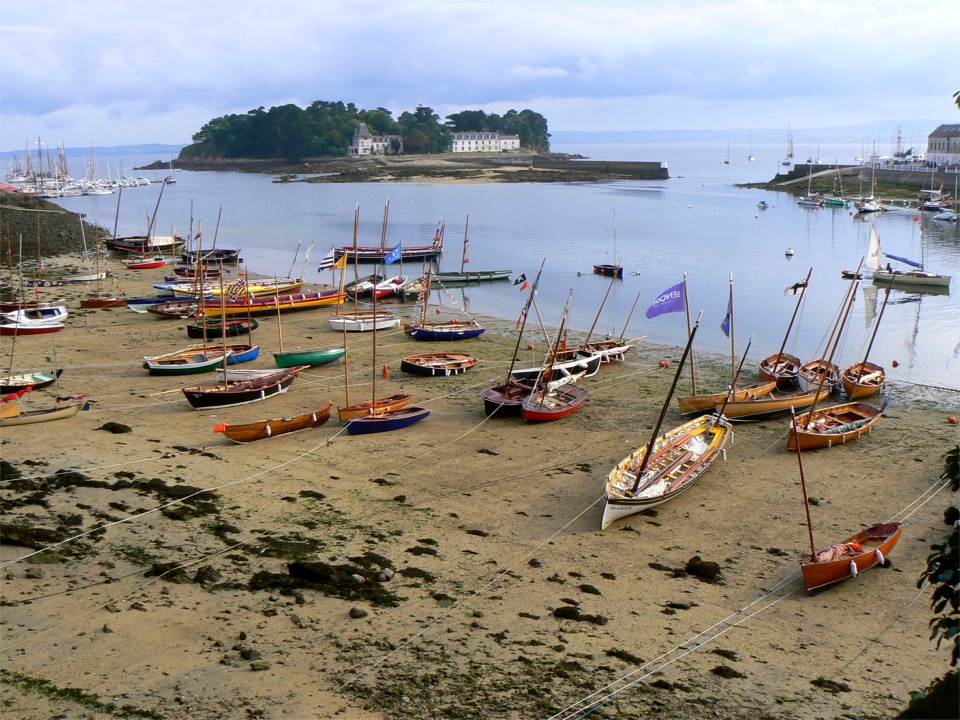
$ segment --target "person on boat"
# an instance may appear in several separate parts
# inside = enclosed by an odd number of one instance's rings
[[[893,271],[891,264],[888,262],[885,269],[887,273],[892,273]]]

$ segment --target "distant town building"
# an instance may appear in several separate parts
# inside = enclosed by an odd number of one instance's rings
[[[520,140],[518,135],[503,135],[498,132],[455,132],[453,136],[453,141],[450,148],[450,152],[457,153],[482,152],[501,152],[516,151],[520,149]]]
[[[366,125],[361,122],[355,130],[352,141],[348,149],[348,155],[364,156],[392,154],[402,152],[402,137],[398,135],[372,135]]]
[[[934,163],[939,166],[949,165],[954,166],[960,164],[960,124],[944,124],[935,129],[928,137],[928,142],[926,154],[927,161]]]

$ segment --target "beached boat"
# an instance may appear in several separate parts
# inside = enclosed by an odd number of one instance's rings
[[[177,319],[196,318],[201,311],[199,304],[192,300],[181,300],[163,299],[160,301],[147,304],[135,301],[128,301],[128,307],[139,312],[145,312],[157,318],[170,320]]]
[[[55,407],[25,411],[21,409],[18,413],[5,417],[0,417],[0,427],[8,427],[47,422],[74,417],[86,404],[82,399],[72,399],[68,402],[57,402]]]
[[[717,412],[722,408],[724,417],[730,421],[743,422],[752,422],[768,419],[789,413],[791,408],[802,409],[810,407],[819,400],[826,400],[831,393],[826,389],[804,391],[782,394],[772,393],[768,395],[738,400],[730,400],[725,403],[720,402],[714,407]]]
[[[791,389],[797,386],[797,378],[802,360],[794,355],[784,352],[787,341],[789,337],[812,272],[811,267],[805,280],[788,287],[785,292],[799,295],[779,351],[761,361],[759,368],[759,375],[762,380],[771,380],[776,381],[778,389],[783,390]]]
[[[143,356],[143,366],[152,375],[162,375],[166,376],[196,374],[213,371],[216,367],[224,367],[228,364],[232,351],[218,348],[205,348],[196,346],[177,351],[156,356]]]
[[[211,387],[202,387],[198,386],[182,388],[185,397],[194,409],[201,410],[229,407],[257,402],[285,392],[304,368],[298,367],[281,369],[269,375],[238,381],[230,381]]]
[[[62,374],[64,369],[60,368],[53,372],[46,372],[42,371],[17,374],[10,374],[0,377],[0,394],[15,393],[24,390],[35,391],[49,386],[55,383]]]
[[[881,366],[868,360],[878,329],[888,302],[891,289],[891,285],[887,285],[884,300],[878,315],[862,361],[847,367],[842,373],[841,380],[845,393],[850,400],[855,400],[878,393],[883,389],[885,382],[885,369]]]
[[[0,335],[11,336],[23,336],[44,334],[56,332],[63,330],[66,326],[62,323],[51,321],[21,322],[21,323],[0,320]]]
[[[821,409],[812,408],[809,412],[796,416],[788,440],[787,450],[796,450],[798,445],[802,450],[828,448],[854,440],[869,432],[876,423],[883,415],[883,409],[861,402],[852,402]]]
[[[857,575],[877,565],[886,566],[891,552],[902,535],[903,525],[897,522],[881,523],[867,527],[819,552],[816,547],[810,510],[810,502],[803,469],[801,444],[797,442],[798,447],[797,456],[811,553],[801,563],[801,570],[806,589],[811,592]],[[798,419],[795,415],[792,420],[793,430],[799,427]]]
[[[225,319],[221,317],[211,318],[201,317],[187,324],[187,336],[193,339],[231,337],[247,335],[259,327],[259,322],[255,319],[246,320],[242,319]]]
[[[695,393],[690,396],[678,396],[678,405],[681,415],[689,415],[713,412],[718,404],[722,405],[726,401],[744,401],[766,396],[773,392],[777,386],[776,380],[766,380],[743,387],[737,387],[738,371],[736,366],[734,309],[733,298],[733,276],[731,272],[729,283],[729,292],[727,313],[721,325],[721,329],[730,339],[731,361],[731,385],[727,390],[711,393]],[[696,376],[694,367],[691,363],[691,375]],[[695,377],[692,386],[696,387]]]
[[[400,367],[401,371],[420,376],[446,376],[462,374],[477,364],[477,359],[465,353],[444,352],[411,355],[402,359]]]
[[[409,405],[412,400],[412,396],[407,394],[393,394],[395,395],[381,397],[374,400],[349,405],[338,409],[338,417],[341,423],[347,422],[353,419],[367,415],[381,415],[399,410]]]
[[[366,434],[390,431],[401,429],[423,420],[430,414],[429,409],[411,406],[407,406],[393,411],[379,412],[359,416],[347,421],[347,432],[351,435]]]
[[[590,356],[596,353],[600,354],[601,365],[606,365],[625,360],[626,353],[630,351],[634,344],[647,336],[640,336],[627,340],[623,338],[640,296],[640,291],[638,291],[619,338],[613,339],[609,335],[604,340],[596,341],[591,341],[595,328],[614,283],[615,278],[612,278],[585,339],[576,349],[581,356]]]
[[[797,378],[800,389],[804,391],[818,390],[826,387],[830,392],[839,394],[842,387],[839,367],[832,361],[843,337],[843,330],[854,303],[856,290],[860,281],[853,279],[838,309],[837,318],[833,326],[825,347],[829,349],[829,354],[825,357],[821,357],[807,362],[800,366]],[[856,274],[860,273],[860,265],[858,265]]]
[[[481,391],[481,396],[484,402],[484,411],[487,416],[494,415],[498,417],[503,417],[520,415],[522,411],[522,402],[532,393],[535,383],[534,379],[512,379],[486,388]]]
[[[431,274],[427,274],[427,282],[420,305],[421,311],[417,320],[404,325],[404,333],[416,340],[423,341],[450,341],[474,338],[485,332],[485,328],[470,316],[464,321],[455,318],[448,321],[433,322],[427,320],[427,308],[430,294]]]
[[[132,256],[122,261],[125,266],[130,270],[138,270],[153,269],[162,267],[166,264],[167,259],[161,255],[146,255],[144,256]]]
[[[599,350],[588,353],[580,350],[561,350],[547,354],[545,361],[549,360],[550,370],[548,380],[555,381],[572,375],[581,374],[585,377],[592,377],[598,372],[604,357],[603,353]],[[511,378],[534,380],[539,376],[543,368],[543,363],[539,366],[515,369],[511,371]]]
[[[24,308],[4,313],[0,317],[0,322],[27,325],[34,323],[63,322],[68,316],[68,311],[64,305],[41,305],[41,306],[30,308]]]
[[[245,297],[234,300],[227,300],[222,308],[217,300],[205,300],[202,305],[204,315],[213,316],[220,314],[233,315],[259,315],[279,312],[288,312],[334,306],[345,296],[338,290],[325,290],[323,291],[278,296]]]
[[[615,521],[669,501],[691,486],[712,464],[718,457],[725,456],[724,448],[733,432],[730,425],[722,415],[702,415],[660,435],[660,430],[683,367],[690,352],[695,334],[700,322],[699,316],[692,328],[674,378],[649,442],[620,461],[607,476],[605,483],[605,501],[601,524],[603,530]]]
[[[332,402],[328,402],[325,406],[318,410],[291,417],[276,418],[272,419],[243,424],[221,423],[214,427],[214,432],[222,433],[228,438],[234,442],[242,444],[318,427],[327,421],[331,413]]]
[[[339,311],[329,316],[328,323],[333,330],[345,332],[370,332],[374,330],[382,330],[399,327],[401,320],[399,316],[387,311]]]
[[[345,353],[345,349],[342,347],[329,349],[295,349],[273,353],[276,366],[283,368],[297,366],[314,366],[328,364],[342,358]]]

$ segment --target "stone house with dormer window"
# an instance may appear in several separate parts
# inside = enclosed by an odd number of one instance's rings
[[[398,135],[372,135],[364,122],[360,122],[355,130],[352,141],[348,148],[347,154],[351,156],[369,156],[402,153],[402,137]]]

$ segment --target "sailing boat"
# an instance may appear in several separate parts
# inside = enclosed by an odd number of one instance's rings
[[[346,297],[345,284],[346,264],[349,254],[342,254],[330,267],[340,269],[340,285],[337,304],[335,312],[329,316],[328,321],[332,329],[345,332],[367,332],[392,328],[400,326],[400,319],[398,315],[387,311],[377,311],[359,310],[357,295],[353,293],[354,307],[352,311],[343,311],[341,300]],[[353,249],[357,248],[359,228],[359,203],[355,209],[353,243]],[[357,251],[353,252],[355,283],[359,283],[357,264]],[[327,258],[332,261],[335,254],[333,248]]]
[[[410,395],[396,395],[378,398],[376,383],[376,328],[372,333],[371,366],[372,371],[371,390],[371,401],[349,406],[349,374],[345,370],[347,406],[339,410],[340,422],[346,422],[348,435],[367,434],[391,431],[407,427],[426,418],[430,413],[429,409],[408,405],[411,399]],[[373,295],[373,307],[376,312],[377,295]],[[344,332],[344,347],[346,347],[346,332]]]
[[[824,200],[818,195],[814,195],[811,190],[811,186],[813,167],[812,161],[808,167],[808,183],[806,195],[800,196],[798,199],[798,205],[805,207],[811,207],[822,208],[824,205]]]
[[[855,278],[859,273],[862,259],[838,310],[837,319],[826,342],[825,349],[829,347],[829,357],[809,361],[800,367],[797,378],[801,390],[809,391],[815,388],[826,388],[831,393],[839,392],[841,386],[839,369],[832,359],[843,337],[843,331],[850,311],[853,305],[858,282]]]
[[[811,267],[805,280],[787,288],[787,292],[792,292],[799,295],[779,352],[762,360],[759,367],[760,378],[766,380],[776,380],[778,389],[784,390],[796,386],[798,373],[801,362],[796,356],[783,352],[790,334],[812,273]]]
[[[328,349],[306,349],[284,350],[281,313],[278,300],[277,308],[279,351],[273,353],[277,367],[286,368],[297,366],[313,366],[326,364],[337,360],[344,356],[346,351],[344,347]]]
[[[553,380],[552,358],[557,357],[572,296],[571,290],[562,314],[553,345],[553,351],[548,354],[533,386],[531,393],[521,401],[521,410],[524,420],[531,422],[547,422],[557,420],[570,414],[582,405],[589,395],[587,390],[574,384],[586,375],[586,369],[559,379]]]
[[[470,270],[466,266],[470,261],[468,255],[468,238],[469,214],[466,218],[460,271],[436,272],[434,275],[437,280],[445,284],[490,281],[508,279],[513,270]]]
[[[951,281],[951,276],[928,272],[924,270],[923,257],[923,243],[922,220],[921,219],[920,248],[921,258],[919,262],[903,257],[883,253],[885,257],[917,269],[904,271],[893,269],[888,262],[885,268],[881,268],[879,257],[881,253],[879,238],[873,225],[871,225],[870,238],[866,260],[866,268],[873,271],[873,282],[884,283],[892,282],[896,285],[905,285],[922,287],[949,288]]]
[[[29,388],[22,388],[2,399],[3,403],[0,407],[0,427],[32,424],[68,418],[77,415],[81,409],[89,409],[86,401],[87,393],[63,398],[59,394],[58,379],[62,371],[56,368],[56,358],[54,365],[53,381],[56,389],[56,400],[54,406],[35,410],[23,410],[19,404],[14,404],[14,400],[19,401],[25,393],[31,392]]]
[[[883,304],[878,315],[862,361],[854,364],[845,369],[842,374],[842,381],[845,393],[851,401],[872,395],[881,391],[885,381],[885,371],[883,367],[868,361],[869,355],[888,301],[893,281],[886,288]]]
[[[695,394],[690,396],[678,397],[679,412],[684,415],[700,414],[706,412],[713,412],[717,404],[729,401],[734,401],[767,395],[776,389],[777,383],[773,380],[767,380],[737,389],[736,383],[736,363],[733,300],[733,276],[731,272],[729,283],[729,294],[727,314],[721,326],[725,334],[731,339],[731,387],[724,391],[706,394]],[[686,283],[683,290],[686,292]],[[695,372],[692,366],[691,373]]]
[[[530,288],[530,293],[522,310],[518,324],[518,336],[514,352],[511,358],[511,362],[504,382],[485,388],[481,391],[481,396],[484,402],[484,413],[489,416],[496,414],[500,416],[515,415],[520,414],[522,401],[532,392],[534,385],[534,380],[529,378],[514,378],[514,368],[529,309],[533,301],[545,261],[544,259],[533,283]]]
[[[80,299],[80,307],[93,309],[97,308],[126,307],[126,300],[114,297],[105,297],[102,295],[100,265],[100,260],[101,252],[98,238],[95,254],[95,271],[97,285],[96,296]],[[82,218],[80,218],[81,235],[82,237],[86,255],[86,247],[84,223]]]
[[[596,353],[601,353],[601,365],[609,364],[624,360],[627,352],[631,350],[634,344],[647,336],[641,336],[628,340],[623,338],[635,308],[640,296],[639,290],[619,338],[615,339],[610,338],[600,341],[594,341],[590,340],[607,298],[613,285],[613,277],[585,340],[577,348],[577,352],[582,356],[591,356]]]
[[[874,189],[876,184],[875,171],[875,162],[871,161],[871,174],[870,195],[866,197],[860,197],[854,202],[854,206],[858,214],[866,214],[883,211],[883,207],[880,205],[879,198],[874,198]]]
[[[694,336],[701,320],[699,315],[691,330],[671,387],[665,400],[649,442],[629,455],[612,469],[605,482],[605,502],[600,529],[605,529],[616,520],[664,503],[678,495],[694,483],[718,457],[725,456],[725,445],[732,433],[732,428],[722,415],[704,415],[658,435],[685,362],[691,351]]]
[[[802,453],[798,450],[797,455],[809,536],[811,553],[800,565],[806,589],[812,591],[857,575],[877,565],[885,566],[890,553],[902,535],[903,526],[899,523],[885,523],[873,525],[864,529],[818,553],[814,541],[809,503],[802,463]],[[797,420],[794,416],[793,427],[797,428]]]
[[[404,325],[404,333],[416,340],[427,341],[448,341],[475,338],[486,330],[476,320],[468,315],[464,308],[459,309],[470,318],[466,322],[455,319],[449,321],[433,322],[427,320],[427,310],[431,288],[432,276],[432,269],[428,268],[425,285],[421,293],[420,305],[421,309],[419,319]]]

